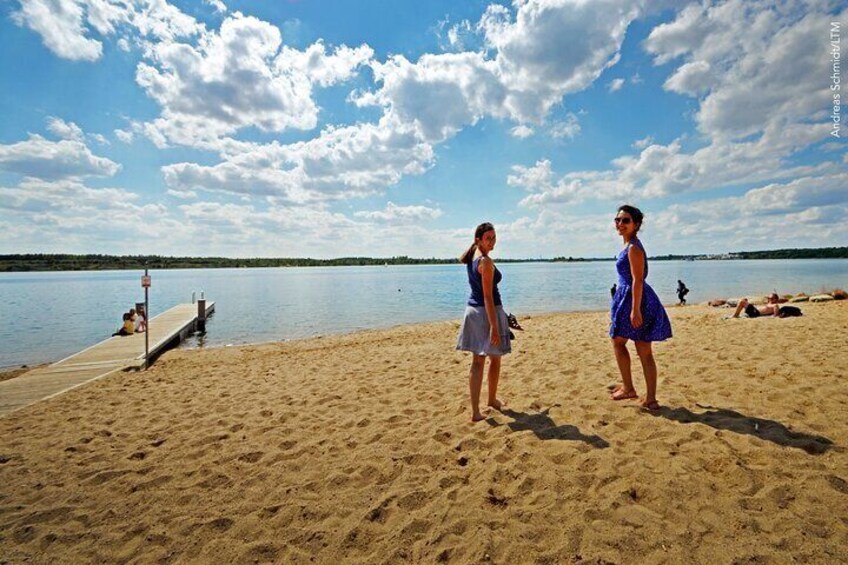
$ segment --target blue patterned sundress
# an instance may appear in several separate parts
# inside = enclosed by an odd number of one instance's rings
[[[631,245],[637,245],[644,253],[644,248],[640,240],[634,238],[618,255],[616,259],[616,268],[618,275],[617,289],[611,300],[611,323],[609,333],[610,337],[623,337],[637,341],[652,342],[665,340],[672,337],[672,331],[670,321],[665,310],[659,298],[651,286],[644,281],[647,277],[648,271],[647,253],[645,253],[645,262],[641,309],[643,323],[640,328],[633,328],[630,319],[632,303],[632,286],[633,278],[630,267],[628,252]]]

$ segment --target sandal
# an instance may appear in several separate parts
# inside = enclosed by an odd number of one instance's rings
[[[656,412],[656,411],[660,410],[661,406],[658,401],[655,400],[648,403],[644,404],[641,405],[642,408],[652,412]]]
[[[518,331],[523,331],[523,329],[517,320],[517,319],[514,315],[510,313],[511,314],[507,314],[508,326],[513,329],[520,330]]]
[[[610,396],[611,399],[617,401],[638,398],[638,394],[635,390],[628,392],[623,389],[624,388],[620,388],[612,392]]]

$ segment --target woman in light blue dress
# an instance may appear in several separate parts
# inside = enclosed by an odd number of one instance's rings
[[[511,352],[511,346],[508,320],[502,304],[498,286],[502,279],[502,275],[489,256],[496,243],[495,228],[488,222],[479,225],[475,231],[474,242],[459,259],[466,267],[470,291],[456,346],[457,350],[468,351],[473,354],[469,380],[472,411],[471,422],[485,419],[479,407],[485,361],[489,357],[488,388],[488,407],[501,410],[502,403],[496,396],[500,376],[501,356]]]
[[[647,284],[648,266],[647,257],[642,243],[637,236],[643,220],[643,212],[632,206],[624,205],[619,208],[614,225],[626,244],[615,260],[618,279],[617,288],[611,300],[611,322],[609,332],[623,383],[612,391],[611,398],[615,400],[638,398],[632,379],[630,357],[626,345],[628,340],[633,340],[643,369],[647,389],[646,396],[639,404],[650,410],[656,410],[660,407],[656,397],[657,369],[652,350],[652,342],[665,340],[672,337],[671,324],[666,312],[654,290]]]

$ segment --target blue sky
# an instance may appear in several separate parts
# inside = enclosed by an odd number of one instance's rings
[[[835,137],[833,100],[832,21],[847,25],[845,3],[816,1],[687,3],[668,0],[522,0],[511,3],[476,2],[322,1],[260,2],[129,0],[23,0],[0,5],[0,108],[4,117],[0,133],[0,253],[46,252],[228,256],[455,256],[467,245],[477,223],[492,220],[499,232],[498,254],[504,257],[606,256],[619,247],[610,221],[620,203],[634,203],[647,214],[643,237],[651,254],[848,245],[848,160],[842,127]]]

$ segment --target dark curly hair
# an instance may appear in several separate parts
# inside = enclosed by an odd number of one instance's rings
[[[618,212],[624,212],[630,215],[633,220],[635,225],[635,229],[637,233],[641,227],[643,221],[644,215],[641,210],[631,205],[625,204],[618,208]]]

